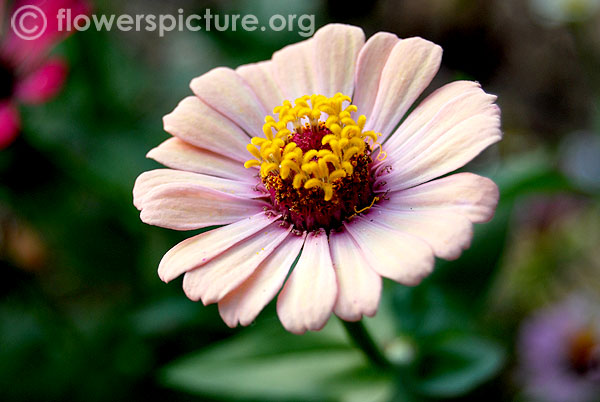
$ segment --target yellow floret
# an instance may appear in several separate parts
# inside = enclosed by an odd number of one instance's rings
[[[323,189],[325,201],[332,200],[334,188],[333,182],[353,174],[352,158],[362,156],[367,150],[367,140],[371,139],[371,149],[381,145],[377,141],[380,134],[370,131],[365,131],[366,117],[360,114],[355,122],[351,115],[358,111],[356,106],[351,104],[351,97],[338,93],[329,98],[320,94],[307,95],[297,98],[293,104],[289,100],[285,100],[282,105],[274,108],[273,113],[277,118],[271,115],[265,116],[265,122],[262,128],[265,138],[257,137],[252,138],[246,149],[255,157],[244,164],[246,168],[260,166],[260,173],[263,178],[272,173],[278,173],[283,180],[292,178],[293,188],[300,189],[303,185],[305,189],[318,188]],[[289,123],[298,134],[306,126],[316,130],[323,126],[332,133],[324,136],[321,145],[329,145],[329,149],[313,149],[303,152],[291,139],[293,134],[288,125]],[[379,157],[385,158],[385,153],[380,150]],[[326,121],[320,124],[322,118]]]

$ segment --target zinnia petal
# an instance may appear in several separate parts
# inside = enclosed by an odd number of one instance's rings
[[[434,211],[427,211],[399,210],[387,208],[385,205],[373,207],[368,216],[389,227],[419,238],[428,243],[437,257],[452,260],[456,259],[469,247],[473,234],[472,223],[463,215],[456,212],[440,210]]]
[[[174,110],[163,118],[165,131],[195,146],[218,153],[226,151],[228,156],[242,162],[247,159],[247,154],[246,146],[248,142],[248,136],[234,123],[210,107],[196,96],[190,96],[181,101]]]
[[[264,62],[242,65],[235,70],[244,80],[253,91],[261,102],[267,112],[271,112],[274,108],[282,103],[284,99],[282,91],[274,77],[273,63],[270,61],[264,61]]]
[[[412,187],[453,171],[465,165],[490,145],[502,139],[499,127],[500,119],[498,115],[492,118],[480,115],[471,118],[459,125],[448,131],[445,138],[433,145],[426,151],[418,155],[414,155],[414,159],[409,161],[403,167],[398,161],[392,161],[393,171],[385,177],[387,190],[396,191]],[[376,183],[382,180],[378,179]]]
[[[399,41],[392,50],[382,71],[377,96],[370,117],[365,128],[382,134],[380,141],[384,140],[392,131],[411,106],[429,84],[439,69],[442,53],[442,49],[437,45],[421,38],[416,37]]]
[[[260,312],[273,298],[281,288],[291,267],[301,250],[304,243],[305,235],[301,236],[292,235],[287,237],[269,257],[262,262],[252,275],[241,285],[230,293],[219,302],[219,313],[227,325],[234,328],[238,323],[244,326],[249,325],[257,316]]]
[[[354,87],[354,74],[356,62],[359,52],[365,41],[365,37],[362,29],[353,26],[341,24],[329,24],[317,31],[314,36],[315,65],[317,80],[318,93],[330,97],[339,92],[346,94],[352,94]]]
[[[334,307],[337,296],[337,284],[326,235],[324,229],[316,233],[312,233],[307,236],[302,253],[296,265],[278,298],[277,305],[278,316],[284,327],[289,331],[296,334],[301,334],[309,330],[320,330],[326,323]]]
[[[308,94],[317,94],[317,88],[314,53],[314,39],[310,39],[291,45],[289,45],[274,53],[272,57],[274,76],[286,99],[295,99]]]
[[[224,178],[236,181],[250,182],[256,185],[256,176],[258,173],[256,169],[245,169],[241,163],[217,153],[204,149],[196,147],[175,137],[172,137],[162,143],[157,147],[148,152],[146,156],[170,168],[180,170]]]
[[[141,210],[144,206],[144,198],[151,192],[163,186],[175,184],[188,185],[192,186],[195,185],[208,188],[240,197],[249,198],[259,198],[266,195],[258,191],[254,190],[255,185],[207,175],[170,169],[158,169],[142,173],[136,180],[133,191],[134,205]]]
[[[380,32],[370,37],[361,50],[358,57],[355,76],[355,89],[353,97],[353,101],[362,115],[370,116],[378,93],[380,83],[381,75],[387,60],[393,48],[399,41],[398,37],[393,34],[385,32]]]
[[[247,133],[251,135],[255,135],[261,132],[260,128],[264,122],[264,118],[268,111],[263,106],[256,95],[239,75],[233,69],[222,67],[218,67],[192,80],[190,86],[193,92],[208,105],[235,123]]]
[[[407,119],[385,145],[389,151],[387,160],[379,164],[379,170],[391,163],[392,172],[379,178],[376,182],[385,181],[387,190],[399,190],[423,183],[462,167],[490,145],[500,140],[502,136],[500,128],[500,109],[494,104],[495,96],[489,95],[482,91],[476,83],[458,82],[443,87],[427,98]]]
[[[382,282],[381,277],[374,271],[356,243],[348,232],[332,232],[329,239],[332,260],[335,268],[338,286],[338,296],[334,309],[334,313],[343,320],[350,321],[359,321],[363,315],[372,316],[377,312],[381,292]]]
[[[141,220],[148,224],[176,230],[193,230],[210,226],[228,224],[263,211],[267,204],[261,201],[239,197],[196,184],[171,183],[162,185],[151,191],[143,197],[142,209],[140,215]]]
[[[388,202],[383,205],[388,208],[410,211],[450,211],[465,215],[472,223],[484,223],[492,219],[499,199],[499,190],[495,183],[489,179],[472,173],[465,172],[456,174],[429,182],[406,190],[390,193]]]
[[[201,299],[204,305],[218,302],[230,292],[244,282],[255,270],[285,239],[290,233],[292,227],[282,228],[277,221],[266,228],[244,240],[200,267],[186,273],[184,277],[183,288],[187,296],[192,300],[196,301]]]
[[[262,212],[246,218],[232,224],[205,232],[185,240],[181,242],[167,252],[162,259],[159,266],[158,271],[159,276],[163,281],[168,282],[182,274],[205,264],[231,247],[270,225],[279,218],[279,215],[273,216],[268,216]]]
[[[417,285],[432,271],[434,263],[434,257],[430,246],[424,241],[418,238],[402,232],[400,228],[391,228],[361,216],[357,216],[350,222],[344,224],[371,264],[373,270],[382,276],[403,284],[411,286]]]

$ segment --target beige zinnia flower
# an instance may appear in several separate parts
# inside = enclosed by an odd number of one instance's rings
[[[165,283],[185,273],[183,287],[189,299],[218,304],[221,315],[228,326],[248,325],[279,291],[277,311],[284,328],[295,333],[322,329],[332,312],[350,322],[376,313],[380,297],[382,276],[406,285],[416,285],[433,270],[434,256],[454,260],[471,244],[472,224],[490,220],[498,200],[498,187],[489,179],[465,172],[436,179],[467,164],[485,148],[501,139],[499,110],[492,95],[485,94],[476,82],[456,81],[432,93],[398,126],[405,114],[433,78],[440,65],[442,48],[421,38],[400,39],[389,33],[378,33],[366,41],[361,28],[333,23],[317,31],[313,38],[281,49],[268,61],[230,68],[217,68],[191,81],[194,95],[183,100],[164,120],[165,130],[174,136],[149,152],[148,156],[168,167],[144,173],[136,181],[133,200],[145,223],[177,230],[192,230],[215,225],[225,225],[190,238],[172,248],[161,260],[158,273]]]

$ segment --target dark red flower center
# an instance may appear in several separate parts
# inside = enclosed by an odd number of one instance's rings
[[[260,177],[270,196],[274,209],[282,214],[284,220],[294,225],[295,229],[301,231],[314,231],[322,228],[327,230],[336,229],[348,220],[372,207],[379,199],[374,193],[371,173],[372,159],[371,155],[373,148],[382,146],[376,141],[381,134],[365,129],[366,117],[358,114],[357,106],[351,104],[351,97],[338,93],[332,97],[316,94],[303,96],[292,102],[285,100],[282,105],[273,108],[273,115],[267,115],[263,127],[265,138],[253,137],[247,148],[254,158],[243,164],[247,168],[260,166]]]
[[[591,330],[583,330],[574,335],[571,339],[568,353],[569,363],[572,369],[579,375],[586,376],[591,373],[600,371],[600,342]]]
[[[331,200],[325,201],[322,190],[318,188],[307,189],[303,187],[297,188],[293,187],[293,178],[282,179],[279,174],[272,172],[262,179],[269,193],[273,206],[283,214],[285,220],[291,223],[300,231],[312,231],[320,228],[337,229],[342,223],[371,206],[376,199],[372,189],[371,165],[373,161],[370,155],[370,147],[363,155],[356,155],[349,160],[354,169],[352,174],[333,180],[333,196]],[[305,152],[311,150],[330,149],[329,145],[322,145],[323,136],[332,133],[321,123],[316,129],[307,125],[293,134],[292,141]],[[330,172],[335,170],[330,166]]]

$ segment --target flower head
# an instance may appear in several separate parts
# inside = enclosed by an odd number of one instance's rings
[[[268,61],[241,66],[234,70],[219,67],[191,81],[194,95],[183,100],[164,120],[165,130],[174,136],[147,154],[169,168],[142,173],[134,186],[134,202],[144,222],[178,230],[190,230],[215,225],[226,225],[188,239],[171,249],[160,262],[159,275],[165,282],[184,274],[183,288],[190,299],[219,304],[220,314],[228,325],[248,325],[278,292],[277,310],[284,327],[295,334],[322,328],[332,312],[349,322],[375,314],[379,303],[382,276],[407,285],[416,285],[433,270],[434,256],[455,260],[470,244],[473,223],[484,222],[492,218],[498,198],[497,186],[488,179],[466,172],[433,180],[461,167],[501,137],[499,111],[494,97],[483,92],[477,83],[461,81],[448,84],[429,96],[397,126],[437,72],[441,59],[441,47],[420,38],[400,39],[389,33],[377,33],[366,42],[361,28],[333,23],[320,29],[313,38],[281,49]]]
[[[253,137],[247,149],[256,158],[245,162],[246,167],[260,166],[260,178],[269,194],[273,207],[282,213],[285,220],[293,224],[296,230],[317,230],[321,228],[334,229],[350,218],[367,209],[379,198],[372,192],[371,166],[373,162],[367,138],[375,146],[378,136],[372,131],[364,131],[366,117],[361,114],[356,122],[351,115],[357,111],[356,105],[343,105],[351,101],[350,97],[338,93],[331,98],[320,95],[305,96],[296,100],[293,107],[289,101],[273,109],[280,116],[278,121],[271,115],[266,116],[263,131],[266,138]],[[292,130],[287,128],[291,124]]]
[[[552,402],[595,402],[600,392],[600,318],[598,314],[598,305],[590,300],[576,297],[542,311],[526,321],[522,326],[519,347],[521,362],[520,382],[524,384],[529,396],[541,401]]]
[[[31,40],[23,39],[10,30],[0,41],[0,150],[11,144],[18,134],[20,127],[20,121],[16,103],[35,104],[44,103],[56,95],[63,85],[67,74],[67,64],[60,58],[55,57],[48,59],[48,52],[61,40],[68,34],[59,30],[57,18],[54,18],[60,9],[71,9],[71,16],[74,20],[78,15],[87,12],[89,6],[82,0],[20,0],[14,2],[12,9],[16,10],[25,5],[32,5],[38,7],[47,18],[46,30],[37,39]],[[5,6],[5,2],[0,0],[0,24]]]

